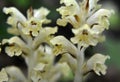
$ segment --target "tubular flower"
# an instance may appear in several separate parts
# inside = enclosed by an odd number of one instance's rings
[[[92,28],[93,28],[99,32],[102,32],[106,27],[108,30],[109,23],[108,18],[112,15],[110,14],[114,11],[105,9],[100,9],[100,5],[97,5],[98,0],[83,0],[83,2],[79,4],[74,0],[68,0],[70,1],[65,0],[61,0],[61,4],[63,3],[66,5],[64,6],[63,6],[57,9],[57,10],[61,15],[61,19],[60,17],[57,21],[57,24],[60,25],[64,26],[68,23],[73,24],[71,25],[75,28],[80,28],[82,25],[87,24]]]
[[[35,36],[39,36],[38,35],[42,27],[42,25],[41,21],[37,20],[39,19],[32,18],[26,22],[22,24],[22,32],[27,35]]]
[[[78,44],[77,43],[81,45],[81,46],[88,47],[90,45],[94,46],[100,41],[105,38],[100,34],[97,34],[96,32],[91,29],[90,28],[87,24],[83,25],[81,28],[77,29],[72,29],[72,31],[75,35],[75,37],[71,38],[71,40],[74,44]]]
[[[47,19],[46,16],[48,15],[49,11],[50,10],[46,10],[48,9],[42,7],[42,8],[37,9],[33,10],[32,8],[28,9],[27,14],[27,18],[23,16],[25,15],[21,14],[22,13],[15,8],[13,7],[6,8],[6,6],[3,10],[5,14],[9,14],[12,15],[8,18],[7,22],[10,26],[11,25],[12,28],[10,28],[9,27],[8,32],[15,35],[19,35],[20,32],[18,31],[21,30],[24,34],[29,35],[33,37],[38,36],[39,31],[42,27],[42,24],[45,24],[50,22],[51,21]]]
[[[13,56],[18,56],[22,54],[22,50],[28,50],[24,47],[25,45],[25,44],[19,37],[15,36],[16,37],[13,37],[9,39],[4,39],[2,42],[2,44],[4,44],[8,43],[8,45],[5,49],[6,53],[10,56],[12,57]]]
[[[107,59],[110,59],[110,56],[106,56],[98,53],[94,55],[87,61],[86,66],[88,71],[89,69],[89,71],[92,70],[98,75],[102,74],[105,75],[106,73],[107,66],[104,64]]]
[[[4,68],[0,71],[0,82],[8,81],[8,76]]]
[[[61,36],[58,36],[54,38],[49,41],[54,45],[53,53],[56,55],[62,54],[65,53],[69,53],[74,56],[76,57],[77,48],[70,42],[69,43],[69,39],[68,41],[65,37]]]
[[[22,54],[21,48],[17,45],[12,45],[8,47],[6,47],[6,52],[10,57],[11,55],[11,57],[15,55],[16,56],[18,56]]]

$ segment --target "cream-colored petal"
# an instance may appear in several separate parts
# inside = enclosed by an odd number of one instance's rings
[[[52,28],[54,27],[46,27],[42,29],[41,29],[39,34],[34,40],[32,46],[33,44],[34,48],[38,47],[40,44],[44,42],[49,43],[49,40],[52,38],[51,35],[56,33],[58,29],[57,27]]]
[[[16,35],[19,35],[19,32],[17,28],[17,23],[20,22],[25,22],[26,20],[26,19],[22,13],[14,7],[5,7],[4,6],[3,11],[5,14],[9,14],[12,15],[8,17],[7,22],[7,23],[12,26],[9,28],[8,27],[8,31],[7,29],[8,33]]]
[[[38,19],[43,20],[43,23],[46,23],[44,24],[49,23],[52,21],[48,19],[47,20],[47,15],[51,12],[46,8],[42,7],[38,9],[35,9],[33,10],[34,16],[32,16]]]
[[[17,19],[16,21],[22,21],[20,22],[26,21],[26,19],[22,13],[21,15],[21,12],[14,7],[7,7],[9,8],[5,7],[4,6],[3,11],[5,14],[11,14],[11,17],[14,19],[18,18]]]
[[[7,23],[12,26],[8,28],[7,31],[8,33],[16,35],[19,35],[19,30],[18,32],[17,25],[18,21],[17,17],[14,17],[10,16],[9,18],[8,16]]]
[[[87,68],[89,71],[92,70],[98,75],[100,75],[101,72],[103,75],[106,73],[107,66],[106,68],[105,61],[108,59],[110,59],[110,56],[106,55],[108,56],[106,56],[98,53],[94,55],[87,61]]]
[[[39,32],[40,31],[42,27],[42,23],[40,19],[34,18],[32,17],[31,19],[26,22],[22,23],[23,25],[22,29],[21,27],[23,33],[26,35],[33,36],[33,37],[38,36]]]
[[[58,25],[65,26],[67,25],[67,21],[64,19],[58,19],[57,22]]]
[[[72,55],[76,57],[77,50],[75,46],[68,40],[64,36],[58,36],[49,41],[55,46],[55,48],[59,48],[55,50],[58,50],[57,52],[60,52],[56,54],[65,53],[67,52],[67,53],[71,53]],[[60,50],[59,50],[60,49]],[[56,52],[56,51],[55,52]]]
[[[15,45],[8,47],[5,48],[6,53],[11,57],[16,56],[20,56],[22,54],[22,50],[19,46]]]
[[[2,70],[0,72],[0,82],[8,81],[8,76],[5,69],[3,67]]]
[[[9,77],[9,78],[8,82],[26,82],[27,81],[24,75],[21,70],[17,67],[13,66],[9,66],[11,67],[7,67],[5,68],[7,73],[8,73]]]
[[[39,71],[43,71],[44,70],[45,64],[43,63],[38,63],[34,68],[34,70]]]
[[[20,43],[23,43],[18,37],[13,37],[8,40],[5,40],[4,38],[3,43],[3,44],[8,43],[10,45],[6,47],[5,50],[7,54],[11,57],[15,56],[13,55],[18,56],[22,54],[22,50],[20,46],[19,45],[21,44],[22,47],[22,44]],[[18,43],[18,44],[17,45],[17,43]]]
[[[110,17],[114,12],[113,10],[101,9],[99,9],[99,10],[95,12],[92,16],[90,16],[86,22],[91,26],[92,26],[92,29],[95,30],[97,29],[98,33],[101,33],[105,28],[108,29],[109,25],[109,21],[108,20]]]
[[[56,10],[59,11],[59,12],[62,16],[63,19],[65,16],[71,15],[71,16],[76,14],[76,11],[74,6],[64,6],[66,7],[61,7]]]
[[[92,15],[95,11],[101,7],[102,6],[97,4],[97,2],[100,0],[84,0],[86,3],[86,8],[85,6],[86,10],[88,6],[88,15],[87,13],[88,17]],[[88,3],[88,1],[89,1],[89,2]]]
[[[63,2],[66,6],[75,5],[78,3],[74,0],[60,0],[60,4],[63,4]]]
[[[77,67],[77,63],[76,59],[72,57],[69,53],[67,53],[63,55],[59,62],[66,62],[74,73],[75,73]]]
[[[100,42],[101,37],[102,39],[101,34],[98,34],[94,31],[86,24],[81,27],[77,29],[72,29],[72,31],[75,35],[75,36],[71,38],[71,40],[74,44],[78,44],[82,46],[87,47],[90,45],[94,46],[99,42]]]
[[[13,56],[15,55],[18,56],[22,54],[22,52],[29,53],[29,49],[25,43],[25,42],[20,39],[19,37],[15,36],[9,39],[4,39],[2,42],[3,46],[5,43],[8,43],[8,46],[6,46],[5,50],[8,55],[12,57]]]
[[[42,7],[38,9],[34,9],[34,17],[40,19],[41,19],[47,16],[50,12],[47,8]]]
[[[25,46],[25,44],[19,37],[15,36],[11,38],[8,40],[9,45],[10,44],[11,44],[15,43],[19,45],[20,46]]]
[[[75,0],[61,0],[60,3],[63,4],[64,2],[65,6],[62,6],[56,10],[61,14],[61,19],[58,19],[57,22],[58,25],[65,26],[67,23],[71,23],[75,27],[79,26],[77,24],[80,24],[78,23],[76,24],[76,23],[78,20],[77,19],[78,19],[78,16],[77,16],[79,13],[80,12],[79,4]],[[63,23],[63,24],[62,24]],[[77,26],[76,25],[77,25]]]

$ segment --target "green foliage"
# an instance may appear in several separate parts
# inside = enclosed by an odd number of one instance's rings
[[[120,17],[119,13],[115,13],[117,14],[111,16],[110,21],[111,27],[114,29],[120,29],[118,28],[120,25]]]
[[[110,65],[112,63],[120,68],[120,53],[119,55],[120,51],[119,53],[120,49],[120,42],[113,39],[108,39],[105,43],[106,50],[107,54],[109,54],[111,58],[110,61],[108,61]]]
[[[6,2],[10,2],[19,7],[25,7],[29,5],[30,4],[30,0],[9,0]]]

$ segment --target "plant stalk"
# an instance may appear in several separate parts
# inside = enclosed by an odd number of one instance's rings
[[[83,80],[82,70],[82,66],[84,61],[84,52],[85,48],[82,48],[81,50],[81,46],[78,45],[77,58],[77,68],[75,73],[74,82],[82,82]]]

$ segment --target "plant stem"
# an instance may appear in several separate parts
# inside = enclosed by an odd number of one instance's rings
[[[28,82],[32,82],[31,79],[31,72],[34,66],[34,61],[35,63],[34,59],[35,61],[34,56],[34,54],[32,50],[30,51],[32,51],[30,55],[29,53],[28,63],[27,67],[28,65]]]
[[[81,46],[78,45],[77,58],[77,68],[75,73],[74,82],[82,82],[82,77],[83,79],[82,72],[82,67],[84,60],[84,50],[86,49],[82,48],[81,50]]]

